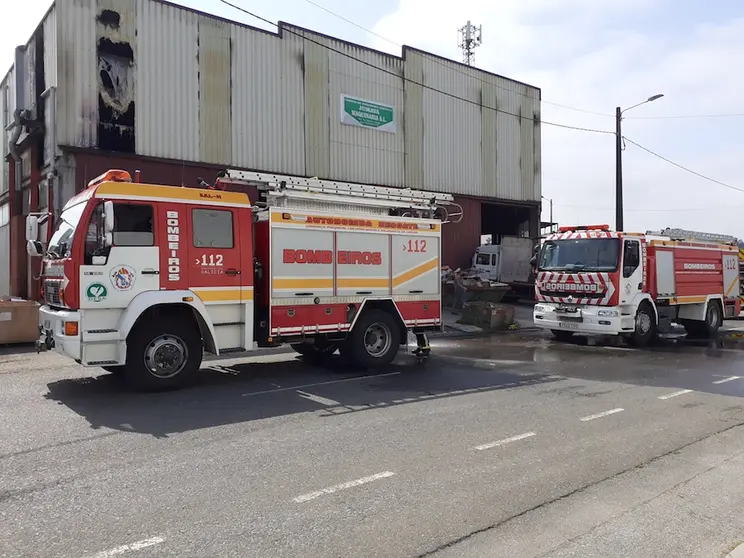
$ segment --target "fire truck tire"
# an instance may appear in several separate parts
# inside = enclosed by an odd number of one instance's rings
[[[562,330],[550,330],[556,340],[563,342],[568,342],[573,338],[574,332],[570,331]]]
[[[631,335],[631,339],[634,345],[641,347],[648,345],[654,338],[656,334],[656,321],[654,309],[648,302],[642,302],[637,311],[635,319],[635,330]]]
[[[722,323],[722,314],[720,306],[717,301],[709,301],[706,310],[705,322],[702,328],[707,337],[715,337]]]
[[[203,353],[202,341],[198,328],[192,323],[180,316],[174,316],[156,323],[144,322],[138,325],[128,339],[127,348],[126,381],[129,385],[139,391],[159,391],[180,388],[199,370],[202,361]]]
[[[364,368],[375,368],[388,365],[395,359],[400,347],[400,326],[392,315],[384,311],[375,309],[364,312],[359,318],[349,335],[342,350],[342,355],[354,364]]]

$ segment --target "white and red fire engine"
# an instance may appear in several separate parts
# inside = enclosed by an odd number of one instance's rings
[[[85,365],[123,374],[136,388],[155,389],[179,386],[201,366],[203,352],[222,354],[289,343],[301,354],[342,352],[350,361],[369,368],[390,363],[412,330],[418,341],[417,356],[424,358],[430,352],[425,332],[441,329],[440,244],[442,223],[462,218],[450,195],[227,170],[219,181],[221,189],[187,188],[135,183],[127,172],[114,170],[100,176],[64,206],[57,229],[46,248],[38,240],[38,226],[45,216],[31,215],[27,221],[28,250],[31,255],[43,254],[42,288],[44,303],[40,310],[41,348],[52,349]],[[252,206],[246,193],[224,191],[229,182],[258,187],[260,201]]]
[[[534,307],[533,315],[535,326],[552,331],[558,339],[565,340],[576,334],[627,335],[639,346],[647,343],[658,333],[672,330],[672,321],[680,324],[692,335],[715,335],[723,319],[738,317],[741,309],[738,248],[736,237],[676,229],[642,233],[612,232],[607,225],[563,227],[543,240],[539,257],[535,290],[537,302]]]

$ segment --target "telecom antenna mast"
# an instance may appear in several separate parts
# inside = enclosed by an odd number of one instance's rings
[[[458,30],[459,43],[458,46],[462,49],[465,63],[470,66],[474,61],[474,52],[475,48],[481,45],[482,41],[481,26],[472,25],[469,20],[467,24]]]

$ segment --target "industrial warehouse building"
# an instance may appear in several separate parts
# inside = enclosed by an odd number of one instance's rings
[[[274,34],[156,0],[57,0],[25,46],[17,47],[14,67],[0,81],[1,148],[0,199],[0,293],[36,298],[34,277],[39,266],[25,252],[24,220],[29,211],[51,211],[57,217],[65,201],[108,168],[140,170],[144,182],[197,186],[199,176],[210,182],[225,167],[369,184],[415,188],[454,194],[466,214],[461,223],[444,226],[443,261],[450,266],[466,267],[483,234],[538,236],[541,192],[540,89],[405,46],[398,58],[285,23]]]

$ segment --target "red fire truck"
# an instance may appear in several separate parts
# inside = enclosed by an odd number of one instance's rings
[[[714,336],[724,319],[738,317],[741,309],[738,249],[736,237],[677,229],[640,233],[614,232],[606,225],[561,227],[558,232],[547,236],[543,241],[539,257],[535,290],[537,302],[533,311],[534,325],[552,332],[557,339],[566,340],[575,334],[626,335],[639,345],[647,344],[658,333],[672,330],[672,321],[682,325],[691,336]]]
[[[27,244],[30,255],[44,255],[42,277],[43,305],[40,310],[41,348],[52,349],[83,364],[122,374],[138,389],[177,388],[201,367],[203,351],[219,355],[288,343],[302,355],[340,351],[349,360],[366,368],[390,364],[411,330],[418,339],[417,356],[424,358],[430,352],[425,332],[441,329],[440,244],[442,223],[462,218],[451,195],[228,170],[209,190],[136,183],[126,171],[111,170],[97,178],[64,206],[57,229],[45,248],[38,239],[38,227],[44,215],[30,215],[27,221]],[[256,186],[260,201],[252,206],[246,194],[224,190],[230,183]]]

